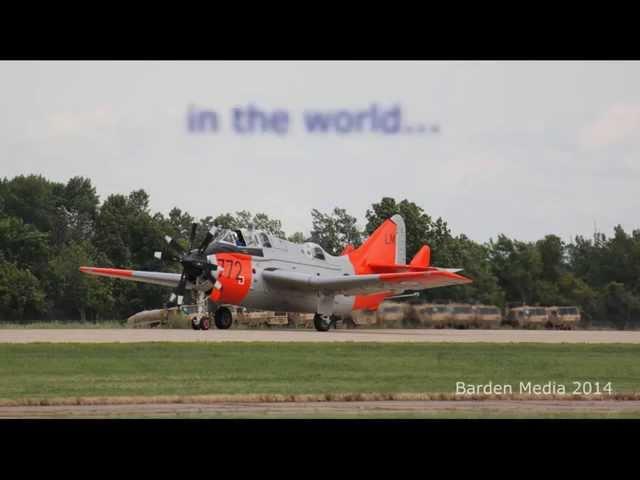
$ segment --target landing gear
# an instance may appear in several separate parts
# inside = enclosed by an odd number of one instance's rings
[[[209,317],[205,315],[199,318],[199,320],[197,316],[193,317],[191,321],[191,325],[193,330],[209,330],[210,326],[210,321]]]
[[[330,315],[315,314],[314,319],[314,326],[317,331],[324,332],[328,331],[330,328],[332,323],[332,319]]]
[[[216,310],[214,317],[214,323],[218,329],[227,329],[231,327],[233,320],[232,313],[227,307],[221,307]]]
[[[205,316],[200,319],[200,329],[203,330],[209,330],[210,326],[210,324],[209,317]]]

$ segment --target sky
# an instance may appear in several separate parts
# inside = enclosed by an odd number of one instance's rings
[[[152,211],[167,213],[175,205],[198,218],[245,209],[281,219],[286,233],[311,231],[311,208],[328,212],[338,205],[356,217],[363,228],[367,207],[386,196],[413,201],[433,217],[445,218],[453,232],[483,242],[502,233],[521,240],[536,240],[551,232],[568,241],[578,234],[591,237],[595,229],[609,235],[618,223],[629,231],[640,227],[640,62],[489,61],[245,62],[5,62],[0,62],[0,178],[37,173],[61,183],[76,175],[90,177],[102,201],[114,193],[128,193],[141,187],[150,194]]]

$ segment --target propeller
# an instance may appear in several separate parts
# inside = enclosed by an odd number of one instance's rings
[[[198,224],[192,222],[189,238],[189,246],[186,252],[176,240],[168,236],[164,237],[167,246],[165,252],[154,252],[155,258],[179,262],[182,266],[182,270],[179,282],[175,290],[171,295],[169,302],[170,304],[181,305],[183,301],[186,291],[187,281],[195,283],[198,277],[211,280],[215,283],[221,270],[216,264],[210,262],[204,254],[204,252],[211,242],[214,237],[217,227],[212,227],[206,234],[203,240],[197,249],[194,249],[194,245]]]

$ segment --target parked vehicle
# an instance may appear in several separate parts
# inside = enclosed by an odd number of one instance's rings
[[[410,304],[399,302],[383,302],[378,309],[378,316],[379,324],[386,327],[392,327],[399,328],[407,325],[410,312]]]
[[[244,308],[242,310],[238,310],[237,315],[237,322],[240,324],[244,324],[249,327],[272,326],[285,326],[289,324],[289,318],[286,312],[280,312],[257,310],[252,310]]]
[[[449,326],[450,318],[451,317],[449,305],[443,304],[430,304],[426,303],[424,304],[415,304],[412,306],[414,318],[420,326],[434,328],[444,328]]]
[[[290,327],[303,328],[313,328],[314,314],[309,313],[288,312],[288,324]]]
[[[502,322],[502,314],[500,310],[497,306],[483,305],[475,305],[474,307],[475,315],[474,326],[481,328],[498,328]]]
[[[352,312],[351,313],[351,319],[354,324],[358,327],[367,326],[373,326],[378,324],[378,318],[377,311],[373,310],[357,310]]]
[[[473,326],[475,321],[475,313],[474,309],[472,305],[464,304],[453,304],[449,306],[450,315],[451,321],[450,319],[451,325],[455,328],[468,328]]]
[[[547,308],[548,318],[548,324],[551,328],[566,329],[570,330],[576,328],[581,319],[581,315],[578,307],[572,306],[552,306]]]
[[[544,328],[548,322],[548,315],[545,307],[522,306],[508,309],[507,318],[505,322],[517,328]]]
[[[128,318],[127,322],[128,328],[158,328],[181,329],[191,328],[191,322],[197,311],[197,305],[181,305],[183,306],[160,309],[147,310],[136,313]]]

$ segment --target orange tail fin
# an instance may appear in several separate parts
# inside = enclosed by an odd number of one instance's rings
[[[358,249],[348,253],[349,258],[354,267],[356,273],[371,273],[372,269],[368,264],[405,264],[406,260],[406,241],[405,224],[403,218],[399,215],[395,215],[384,222],[376,229]]]
[[[355,249],[355,247],[353,245],[349,244],[347,245],[346,245],[340,255],[341,256],[346,255],[354,251]]]

